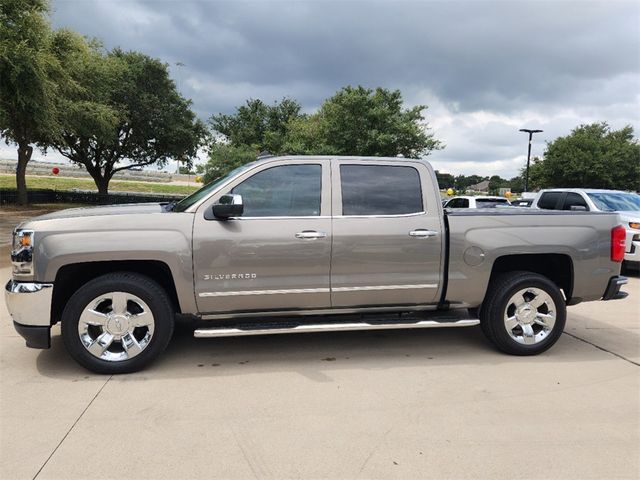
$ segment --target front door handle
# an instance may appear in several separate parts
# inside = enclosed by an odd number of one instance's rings
[[[417,229],[409,232],[409,236],[414,237],[426,238],[430,237],[434,237],[438,235],[438,232],[430,230],[422,229]]]
[[[304,230],[306,231],[299,232],[295,234],[295,237],[299,239],[310,240],[314,240],[319,238],[323,238],[327,237],[327,233],[323,232],[316,231],[310,230]]]

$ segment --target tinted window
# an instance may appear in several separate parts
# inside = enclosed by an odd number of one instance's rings
[[[571,210],[571,206],[580,206],[585,207],[588,211],[588,207],[586,202],[581,195],[577,194],[578,193],[569,192],[565,198],[564,203],[563,210]]]
[[[321,189],[321,165],[286,165],[270,168],[259,172],[235,187],[231,193],[242,195],[244,206],[243,217],[286,216],[320,216]]]
[[[450,200],[448,204],[447,205],[448,208],[468,208],[469,206],[469,201],[468,199],[460,198],[455,198],[451,200]]]
[[[175,205],[173,211],[180,212],[184,211],[191,206],[200,200],[206,197],[219,186],[234,176],[251,167],[255,164],[255,162],[251,162],[233,170],[224,176],[219,178],[208,184],[182,200]]]
[[[505,199],[476,199],[476,208],[493,208],[499,205],[503,206],[511,204]]]
[[[556,204],[557,206],[558,201],[563,194],[563,192],[546,192],[548,193],[543,193],[540,199],[537,204],[538,208],[545,209],[556,209]]]
[[[342,196],[342,215],[392,215],[416,213],[423,211],[423,206],[419,174],[417,170],[411,167],[397,166],[355,165],[340,165]]]

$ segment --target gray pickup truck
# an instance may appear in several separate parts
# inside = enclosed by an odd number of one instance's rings
[[[248,164],[175,204],[142,204],[71,209],[42,216],[19,225],[14,232],[11,279],[6,286],[6,300],[16,328],[31,348],[50,348],[50,327],[61,321],[62,338],[71,356],[83,366],[98,373],[135,372],[157,357],[169,343],[177,316],[196,318],[195,337],[208,337],[324,331],[479,326],[498,349],[515,356],[537,354],[555,344],[565,326],[566,306],[586,301],[622,298],[620,268],[624,253],[625,232],[616,214],[604,213],[502,209],[444,212],[434,171],[428,162],[401,158],[327,157],[271,157]]]

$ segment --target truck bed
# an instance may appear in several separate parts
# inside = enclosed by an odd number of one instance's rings
[[[483,300],[492,270],[488,265],[493,265],[498,257],[548,254],[543,259],[537,255],[534,262],[548,261],[550,269],[559,262],[569,262],[573,273],[563,291],[569,303],[598,299],[603,296],[602,285],[606,285],[607,279],[619,273],[615,269],[616,265],[609,262],[609,251],[611,247],[611,229],[620,223],[616,213],[535,210],[524,208],[492,208],[445,211],[445,220],[448,232],[448,284],[446,300],[453,305],[473,307],[478,306]]]

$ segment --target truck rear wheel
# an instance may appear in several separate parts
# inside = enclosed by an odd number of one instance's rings
[[[480,311],[481,326],[485,335],[500,350],[511,355],[535,355],[548,349],[558,340],[564,329],[566,318],[566,305],[560,289],[548,278],[538,274],[529,272],[510,272],[501,275],[491,282],[487,295]]]
[[[140,370],[164,351],[173,333],[174,321],[174,311],[164,290],[155,282],[149,278],[139,274],[123,272],[104,275],[89,282],[74,293],[67,303],[62,316],[62,333],[65,346],[72,357],[84,367],[96,373],[109,374],[128,373]]]

